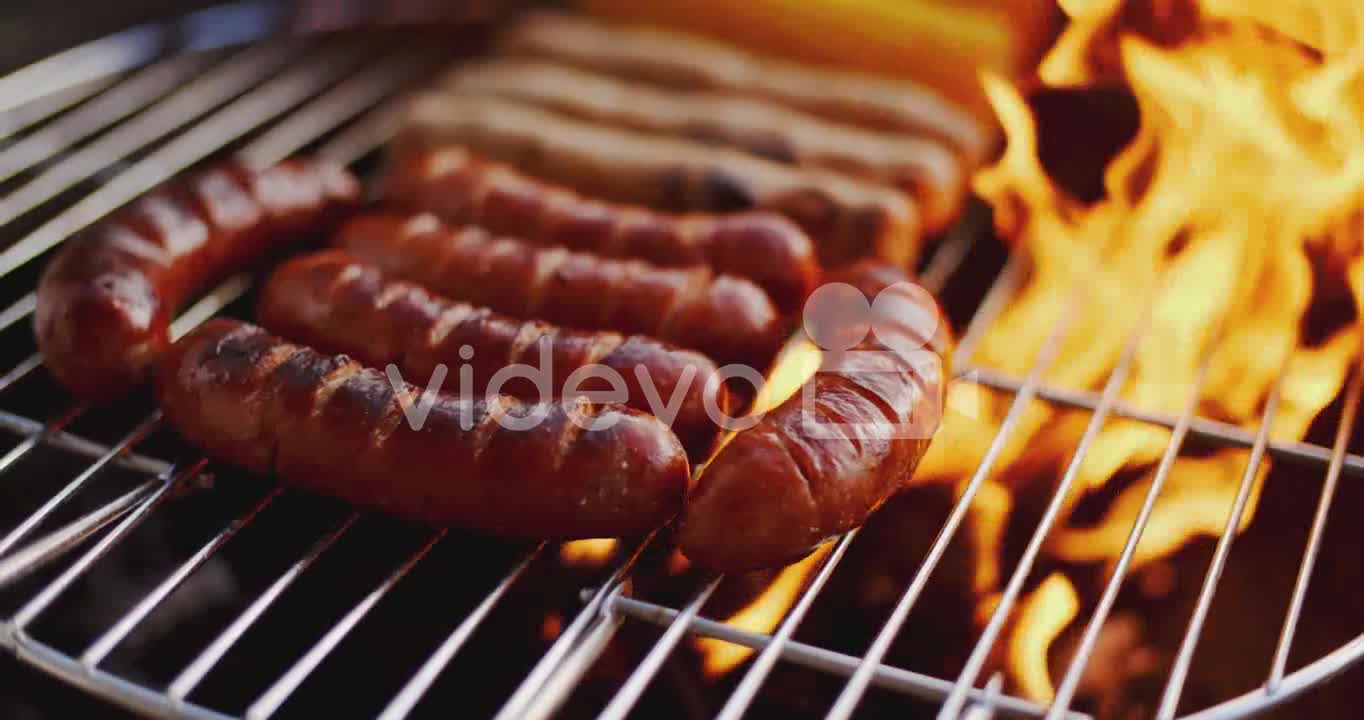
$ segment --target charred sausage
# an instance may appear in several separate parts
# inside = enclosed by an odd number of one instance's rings
[[[493,97],[434,92],[418,97],[409,108],[400,137],[399,154],[424,146],[454,143],[537,176],[616,201],[640,204],[661,210],[727,212],[756,209],[772,211],[791,218],[812,238],[822,262],[831,266],[875,255],[899,264],[910,265],[921,248],[920,219],[914,199],[896,189],[825,170],[792,167],[734,150],[694,141],[595,125],[524,103]]]
[[[925,292],[907,292],[902,284],[889,290],[896,302],[878,301],[877,306],[897,305],[910,311],[874,325],[877,329],[847,350],[826,349],[818,372],[795,394],[747,429],[739,430],[706,466],[689,501],[677,536],[681,549],[694,562],[725,572],[780,566],[804,556],[821,543],[862,523],[875,509],[905,485],[926,449],[940,416],[944,374],[936,353],[924,350],[937,330],[922,320],[936,315]]]
[[[443,364],[448,371],[447,389],[458,384],[460,394],[485,395],[493,378],[507,366],[518,364],[530,368],[540,380],[519,375],[500,385],[498,391],[525,400],[546,400],[579,390],[601,393],[611,391],[611,378],[620,377],[624,405],[656,414],[675,431],[693,457],[705,457],[719,429],[708,417],[707,405],[728,413],[728,394],[715,376],[716,365],[700,353],[676,348],[647,336],[572,330],[537,321],[522,321],[473,305],[451,301],[413,284],[387,279],[377,268],[362,264],[343,251],[330,250],[296,258],[276,269],[263,288],[256,317],[266,329],[326,352],[345,352],[368,366],[383,367],[393,363],[414,383],[425,384]],[[605,372],[609,376],[591,375],[580,382],[588,367]],[[469,367],[467,382],[458,369]]]
[[[549,12],[525,15],[504,37],[503,51],[513,55],[547,58],[626,77],[686,90],[713,90],[767,99],[840,122],[902,134],[927,136],[950,145],[972,168],[981,162],[992,147],[992,136],[969,113],[928,88],[907,81],[821,67],[752,54],[733,45],[662,29],[607,24],[587,17]]]
[[[284,341],[253,325],[215,318],[177,342],[165,356],[157,381],[157,394],[168,421],[187,440],[216,458],[256,473],[276,475],[286,484],[434,525],[449,525],[514,537],[559,539],[642,535],[672,517],[682,505],[688,482],[688,461],[675,436],[656,418],[627,408],[578,402],[530,404],[502,395],[467,400],[436,394],[418,431],[402,409],[418,407],[423,391],[414,385],[391,383],[384,373],[342,355],[327,355]]]
[[[750,279],[764,289],[784,312],[794,312],[817,283],[819,268],[811,241],[798,227],[776,213],[750,212],[723,215],[701,214],[674,215],[587,198],[566,188],[527,176],[504,164],[487,161],[459,146],[445,146],[412,153],[388,174],[383,191],[385,204],[410,210],[431,212],[450,222],[477,225],[496,233],[610,257],[635,257],[663,266],[711,265],[716,271]]]
[[[478,228],[453,229],[429,214],[410,216],[371,214],[351,219],[337,234],[335,244],[394,277],[422,284],[444,295],[525,319],[540,319],[574,328],[648,335],[705,353],[721,363],[744,363],[761,370],[771,361],[782,341],[782,320],[763,290],[745,279],[715,274],[708,267],[662,268],[641,261],[605,258],[496,237]]]
[[[322,232],[358,201],[361,186],[343,167],[319,161],[292,160],[259,172],[230,162],[155,189],[66,244],[46,268],[39,282],[34,320],[37,343],[46,364],[57,381],[82,400],[110,401],[146,380],[156,360],[170,344],[169,325],[178,307],[214,281],[253,264],[277,249]]]
[[[496,62],[460,66],[446,76],[441,85],[456,92],[489,94],[535,104],[589,121],[730,146],[779,162],[836,171],[900,188],[917,199],[927,233],[940,231],[955,219],[965,198],[967,177],[962,162],[945,143],[932,139],[871,130],[828,120],[766,100],[713,92],[683,92],[650,87],[562,65],[532,60],[504,60]]]

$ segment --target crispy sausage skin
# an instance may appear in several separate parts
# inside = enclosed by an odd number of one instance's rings
[[[420,147],[453,143],[463,145],[484,156],[513,165],[524,172],[570,186],[583,193],[672,212],[764,210],[784,215],[801,227],[815,244],[821,262],[830,267],[871,255],[909,266],[922,248],[921,219],[915,198],[892,187],[827,170],[789,166],[733,149],[691,140],[590,123],[528,103],[487,95],[453,94],[447,91],[422,94],[409,106],[397,147],[399,156]]]
[[[966,195],[967,174],[962,161],[947,144],[934,139],[866,129],[826,119],[767,100],[717,92],[675,91],[621,80],[610,76],[545,61],[505,59],[493,62],[462,65],[443,78],[442,86],[457,92],[495,95],[535,104],[585,120],[734,147],[777,162],[831,170],[897,187],[918,200],[926,232],[939,232],[957,217]]]
[[[497,237],[477,228],[454,229],[441,223],[434,215],[365,214],[342,225],[334,244],[395,278],[422,284],[444,295],[524,319],[540,319],[574,328],[648,335],[705,353],[720,363],[744,363],[759,370],[766,367],[782,343],[782,320],[765,292],[747,280],[713,273],[708,267],[662,268],[641,261],[606,258]]]
[[[291,160],[257,173],[231,161],[158,188],[66,244],[47,266],[38,286],[34,321],[37,344],[54,379],[81,399],[99,402],[113,399],[145,381],[156,360],[170,344],[169,325],[177,309],[197,291],[295,241],[324,232],[359,201],[360,185],[343,167],[320,161]]]
[[[938,327],[926,328],[924,320],[905,320],[935,316],[937,310],[916,308],[894,322],[877,322],[877,330],[846,352],[826,350],[818,372],[796,393],[749,428],[737,432],[706,465],[684,513],[677,540],[684,553],[695,562],[721,571],[740,571],[779,566],[803,557],[819,544],[858,525],[894,493],[904,487],[926,449],[940,417],[944,373],[936,352],[923,350]],[[924,294],[900,295],[900,302],[928,304]]]
[[[400,403],[415,406],[423,390],[407,383],[397,387],[381,372],[342,355],[327,355],[284,341],[253,325],[215,318],[177,342],[165,356],[157,379],[157,394],[166,417],[184,438],[221,460],[260,474],[273,474],[290,485],[437,526],[450,525],[507,536],[531,538],[616,537],[642,534],[667,521],[683,504],[689,479],[687,459],[676,437],[657,419],[627,408],[574,402],[530,404],[503,395],[464,401],[437,393],[420,431],[409,424]],[[543,415],[526,430],[511,423]],[[608,427],[584,428],[589,421],[613,423]]]
[[[507,55],[544,58],[681,90],[711,90],[767,99],[839,122],[896,133],[929,137],[948,144],[973,168],[991,151],[994,138],[974,117],[931,89],[906,81],[823,67],[753,54],[736,46],[690,34],[656,28],[605,23],[586,16],[554,12],[527,13],[508,30],[501,47]]]
[[[485,395],[494,376],[505,367],[516,363],[544,372],[542,388],[532,379],[516,375],[497,390],[524,400],[538,401],[561,397],[570,384],[583,391],[604,392],[612,388],[600,375],[581,382],[570,379],[582,368],[597,367],[622,379],[626,406],[647,412],[657,410],[694,457],[705,457],[719,429],[706,412],[706,394],[714,407],[728,412],[729,399],[722,383],[707,380],[716,374],[716,365],[702,354],[677,348],[642,335],[624,336],[611,332],[570,330],[539,321],[522,321],[473,305],[451,301],[413,284],[388,279],[376,268],[361,263],[343,251],[330,250],[296,258],[277,268],[263,288],[256,316],[266,329],[326,352],[345,352],[368,366],[385,367],[392,362],[414,383],[425,384],[442,364],[448,369],[447,390]],[[471,369],[467,384],[458,371],[465,366]],[[675,411],[667,408],[680,389]]]
[[[594,199],[520,173],[511,166],[482,159],[460,146],[441,146],[411,153],[388,173],[383,190],[384,203],[401,209],[432,212],[448,222],[477,225],[491,232],[610,257],[635,257],[663,266],[710,265],[715,271],[752,280],[766,291],[784,312],[796,310],[818,281],[819,267],[812,243],[800,228],[778,214],[758,211],[721,215],[698,213],[675,215]]]

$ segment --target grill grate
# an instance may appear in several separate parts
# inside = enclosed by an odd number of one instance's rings
[[[1123,583],[1161,484],[1188,439],[1251,449],[1250,460],[1203,584],[1160,706],[1159,718],[1173,718],[1257,469],[1267,456],[1324,472],[1325,480],[1265,687],[1194,714],[1199,719],[1242,717],[1279,704],[1351,666],[1364,654],[1364,635],[1290,673],[1286,664],[1340,477],[1364,475],[1364,457],[1347,452],[1364,380],[1357,372],[1346,390],[1343,415],[1331,447],[1269,439],[1277,388],[1255,432],[1195,416],[1197,388],[1178,417],[1131,407],[1117,398],[1143,332],[1134,332],[1116,369],[1100,394],[1046,386],[1042,378],[1069,330],[1069,316],[1060,318],[1026,378],[1015,378],[969,365],[973,347],[1027,277],[1026,259],[1013,257],[998,276],[968,326],[955,358],[960,380],[1013,394],[1013,403],[995,439],[871,646],[860,658],[796,640],[795,631],[857,536],[856,530],[839,539],[774,635],[745,632],[707,618],[701,612],[722,579],[707,578],[678,609],[630,595],[628,579],[654,538],[647,538],[620,559],[502,705],[497,718],[546,717],[562,704],[627,620],[666,628],[605,706],[601,718],[625,718],[678,644],[688,635],[716,637],[760,651],[719,713],[727,720],[744,715],[777,663],[784,661],[848,679],[828,717],[848,718],[872,686],[942,703],[941,718],[992,716],[1083,717],[1067,708]],[[309,146],[329,158],[356,164],[393,134],[396,92],[428,75],[451,57],[444,42],[387,47],[353,38],[283,42],[162,57],[165,31],[145,28],[98,41],[67,55],[86,59],[65,79],[51,60],[0,80],[12,101],[0,119],[5,134],[37,127],[0,153],[0,223],[12,228],[47,217],[0,252],[0,273],[14,295],[31,286],[34,262],[55,245],[152,186],[219,152],[234,151],[247,162],[263,166]],[[83,456],[89,463],[0,537],[0,589],[37,577],[44,581],[15,611],[0,615],[0,643],[26,662],[101,697],[149,715],[223,718],[231,715],[187,700],[271,608],[355,527],[362,517],[352,511],[325,530],[180,670],[162,691],[104,668],[105,661],[189,580],[284,493],[270,489],[178,564],[78,654],[39,639],[34,622],[162,506],[211,469],[207,460],[173,465],[144,450],[161,426],[159,412],[132,419],[112,444],[73,433],[88,408],[62,408],[46,421],[0,408],[0,428],[21,440],[0,458],[0,477],[45,448]],[[1050,708],[1001,693],[998,673],[977,688],[985,662],[1017,601],[1082,459],[1106,418],[1136,419],[1174,430],[1136,526],[1106,585]],[[1039,401],[1089,411],[1091,422],[960,676],[950,681],[883,664],[1025,409]],[[331,625],[244,709],[247,719],[274,715],[381,601],[447,536],[434,532]],[[536,560],[546,554],[543,543],[515,556],[495,583],[413,672],[382,712],[385,719],[406,717]],[[967,222],[945,241],[924,274],[925,284],[939,291],[960,269],[981,231]],[[142,478],[132,488],[50,528],[63,509],[115,467]],[[252,279],[238,276],[216,289],[176,320],[177,336],[247,295]],[[0,393],[8,393],[42,366],[36,353],[14,363],[0,378]],[[34,308],[30,291],[0,313],[0,333],[24,322]],[[124,77],[100,76],[93,66],[130,71]],[[58,562],[84,547],[83,552],[50,579]],[[72,201],[71,196],[101,180],[97,188]],[[1085,285],[1077,282],[1073,302],[1082,301]]]

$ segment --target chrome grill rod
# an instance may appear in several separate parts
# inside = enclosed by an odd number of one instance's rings
[[[1125,385],[1139,347],[1146,334],[1151,318],[1151,308],[1148,303],[1136,328],[1130,335],[1118,361],[1106,382],[1098,408],[1094,411],[1065,472],[1060,480],[1040,521],[964,667],[938,716],[939,720],[956,720],[967,702],[966,687],[973,685],[1007,620],[1028,576],[1040,553],[1046,537],[1060,514],[1088,451],[1109,417],[1112,405]]]
[[[410,76],[429,63],[416,53],[407,53],[378,65],[338,86],[298,111],[270,132],[263,135],[242,151],[243,160],[257,167],[267,166],[286,157],[378,101],[401,79]],[[185,311],[172,326],[172,337],[178,337],[244,295],[250,287],[249,276],[238,276],[225,282],[203,299]],[[89,481],[107,463],[101,462],[86,470],[0,542],[0,555]],[[137,440],[149,435],[159,427],[160,415],[156,413],[141,424],[142,431]],[[37,445],[37,440],[54,430],[49,426],[24,444],[25,453]],[[341,162],[351,162],[359,158],[326,153],[322,153]],[[290,73],[277,79],[278,84],[295,82]],[[238,109],[235,102],[220,112],[231,113]],[[280,111],[294,104],[288,96]],[[249,94],[238,102],[248,101],[253,97]],[[215,147],[202,152],[206,157]],[[229,137],[220,141],[225,144],[233,139]],[[9,466],[0,464],[0,473]],[[63,418],[73,419],[70,412]],[[271,89],[267,84],[260,91]]]

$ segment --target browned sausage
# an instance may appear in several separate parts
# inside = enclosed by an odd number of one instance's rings
[[[956,219],[966,195],[967,174],[962,162],[945,143],[933,139],[865,129],[832,121],[766,100],[716,92],[690,92],[656,88],[558,64],[532,60],[505,60],[457,67],[441,83],[455,92],[489,94],[532,103],[585,120],[735,147],[778,162],[836,171],[898,187],[918,199],[926,232],[938,232]]]
[[[505,36],[502,49],[513,55],[550,58],[587,68],[686,90],[715,90],[768,99],[834,120],[897,133],[927,136],[949,144],[973,167],[988,154],[994,138],[969,113],[929,88],[906,81],[794,62],[753,54],[729,44],[662,29],[608,24],[580,15],[545,12],[524,15]]]
[[[778,566],[805,556],[819,544],[858,525],[906,483],[929,444],[940,417],[944,371],[936,353],[921,350],[936,330],[919,321],[905,322],[906,317],[936,317],[924,296],[901,292],[903,285],[888,291],[916,307],[894,322],[879,322],[877,333],[868,335],[848,351],[825,350],[819,371],[793,396],[761,418],[756,425],[736,433],[703,470],[683,517],[677,540],[685,554],[694,561],[716,570],[737,571]]]
[[[77,397],[93,401],[111,400],[145,381],[156,359],[170,345],[169,323],[182,304],[211,283],[256,262],[273,251],[326,229],[359,200],[360,185],[343,167],[319,161],[292,160],[257,173],[231,161],[156,189],[67,243],[46,268],[39,283],[34,321],[38,346],[53,377]]]
[[[757,209],[779,213],[795,221],[812,239],[822,262],[831,266],[873,255],[900,264],[911,264],[921,249],[920,218],[914,198],[893,188],[827,170],[793,167],[735,150],[696,141],[592,124],[526,103],[488,96],[433,92],[418,97],[408,108],[398,146],[400,155],[417,147],[454,143],[527,172],[611,200],[645,205],[659,210],[726,212]]]
[[[261,474],[273,474],[289,485],[436,525],[451,525],[515,537],[564,539],[644,534],[670,519],[682,506],[689,479],[687,459],[675,436],[657,418],[618,406],[577,402],[530,404],[502,395],[466,400],[437,394],[419,431],[405,416],[401,402],[414,407],[423,389],[404,383],[396,386],[381,372],[342,355],[332,356],[280,340],[257,326],[215,318],[177,342],[165,357],[157,382],[157,395],[168,420],[184,438],[221,460]],[[526,430],[510,423],[537,418]],[[594,420],[611,426],[585,429]]]
[[[423,287],[385,278],[377,268],[362,264],[344,251],[332,250],[296,258],[279,267],[264,286],[257,312],[260,323],[269,330],[327,352],[344,352],[375,368],[394,364],[414,383],[424,386],[442,364],[447,368],[446,390],[483,395],[499,370],[516,363],[542,373],[542,383],[520,375],[503,384],[498,391],[526,400],[548,400],[578,389],[599,393],[611,390],[610,381],[596,375],[579,383],[573,375],[583,368],[594,368],[620,378],[624,405],[653,413],[671,426],[693,457],[705,457],[719,429],[709,418],[706,405],[728,413],[728,394],[715,376],[716,365],[700,353],[676,348],[646,336],[565,329],[539,321],[523,321],[427,292]],[[464,366],[471,369],[467,381],[459,373]],[[667,409],[679,390],[676,409]]]
[[[540,319],[574,328],[648,335],[703,352],[721,363],[745,363],[757,369],[765,368],[782,344],[782,320],[763,290],[745,279],[715,274],[708,267],[660,268],[641,261],[605,258],[496,237],[478,228],[453,229],[429,214],[410,216],[368,214],[348,221],[337,234],[336,244],[394,277],[420,283],[442,294],[524,319]]]
[[[389,206],[434,213],[451,222],[477,225],[496,233],[611,257],[637,257],[662,266],[710,265],[716,271],[750,279],[764,289],[784,312],[794,311],[817,283],[819,268],[811,241],[799,228],[778,214],[758,211],[723,215],[700,214],[670,215],[636,206],[620,205],[582,196],[566,188],[527,176],[504,164],[487,161],[458,146],[445,146],[412,153],[388,174],[382,195]]]

